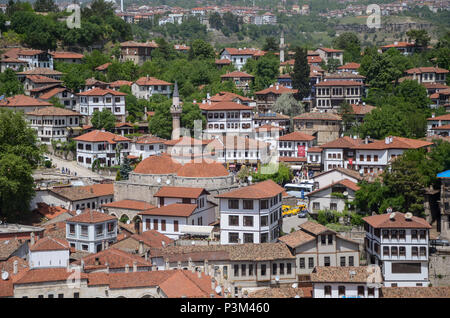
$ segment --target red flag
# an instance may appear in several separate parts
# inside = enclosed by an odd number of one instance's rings
[[[297,148],[298,146],[297,152],[298,150],[298,157],[305,157],[305,146],[298,145]]]

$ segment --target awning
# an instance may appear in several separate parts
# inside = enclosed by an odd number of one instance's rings
[[[291,170],[292,169],[296,169],[300,170],[303,169],[303,165],[290,165]]]
[[[184,225],[180,225],[180,232],[184,234],[197,235],[207,236],[211,236],[214,226],[204,226]]]

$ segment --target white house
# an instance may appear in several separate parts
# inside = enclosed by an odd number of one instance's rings
[[[33,98],[32,97],[20,94],[6,98],[0,99],[0,109],[8,109],[14,111],[14,112],[21,111],[26,114],[37,109],[40,109],[45,107],[52,106],[52,104],[48,102]]]
[[[322,59],[323,60],[328,64],[328,62],[330,59],[334,59],[339,60],[341,66],[343,63],[343,55],[344,51],[330,48],[319,48],[314,52],[317,52]]]
[[[81,122],[81,114],[67,109],[55,107],[46,107],[27,113],[26,116],[30,124],[30,127],[36,130],[38,139],[41,143],[50,145],[52,140],[64,142],[68,140],[68,138],[72,136],[73,130],[80,126]]]
[[[334,169],[323,172],[315,175],[314,178],[315,187],[318,189],[334,183],[343,179],[347,179],[355,183],[355,184],[364,179],[359,173],[358,171],[342,168],[334,168]]]
[[[435,129],[439,127],[446,126],[450,125],[450,114],[443,114],[445,115],[437,116],[437,117],[433,115],[433,116],[427,119],[427,134],[428,136],[432,136],[436,134],[438,134]]]
[[[48,236],[39,240],[33,245],[30,246],[29,253],[29,265],[30,269],[39,268],[66,268],[69,263],[69,244],[66,240],[54,238]]]
[[[151,230],[155,230],[173,239],[177,239],[184,234],[190,234],[183,231],[183,227],[190,226],[195,226],[200,232],[216,220],[215,215],[215,204],[207,199],[209,192],[202,188],[164,186],[154,195],[158,200],[158,207],[138,213],[142,216],[143,222],[143,231]]]
[[[338,168],[354,169],[356,164],[355,160],[356,154],[355,146],[362,144],[364,140],[357,138],[352,138],[348,136],[345,136],[321,145],[321,147],[323,150],[323,161],[324,171],[329,171]]]
[[[154,155],[158,155],[165,151],[166,149],[165,143],[167,140],[151,135],[144,135],[146,136],[141,136],[134,140],[131,144],[131,149],[130,154],[137,157],[141,157],[142,155],[142,160],[150,156]]]
[[[147,77],[142,77],[137,80],[131,85],[132,93],[134,96],[140,99],[148,99],[155,94],[160,94],[164,95],[169,98],[171,94],[171,86],[173,84],[153,77],[145,76]]]
[[[77,142],[77,163],[82,166],[88,168],[92,167],[93,162],[98,159],[101,165],[109,166],[120,165],[124,158],[129,155],[131,148],[130,144],[131,140],[125,137],[104,131],[95,130],[72,139]]]
[[[96,253],[104,250],[107,246],[112,244],[117,241],[117,218],[107,214],[95,211],[89,209],[85,212],[78,214],[70,219],[66,220],[66,238],[69,243],[71,248],[91,253]]]
[[[246,63],[248,59],[252,58],[256,55],[260,55],[263,54],[262,51],[252,48],[225,48],[221,51],[220,56],[220,60],[226,59],[231,61],[236,68],[240,71],[242,68]]]
[[[313,298],[379,298],[382,285],[382,277],[378,266],[367,266],[355,267],[357,266],[343,268],[341,267],[323,267],[319,266],[314,269],[311,275],[311,281],[313,285]]]
[[[364,174],[371,173],[369,174],[376,173],[383,171],[391,161],[400,156],[408,149],[417,149],[431,146],[433,143],[425,141],[400,137],[390,137],[385,138],[384,140],[378,140],[371,142],[360,144],[354,147],[356,151],[356,164],[359,170],[363,170]]]
[[[234,102],[206,102],[199,104],[199,107],[205,115],[207,121],[206,126],[205,133],[212,134],[228,134],[230,133],[242,135],[249,135],[253,129],[253,107]]]
[[[124,121],[125,117],[125,98],[126,94],[115,90],[109,89],[103,89],[98,87],[87,91],[79,93],[77,94],[80,98],[80,113],[85,116],[92,116],[95,111],[102,111],[106,108],[114,114],[119,121]]]
[[[280,157],[288,157],[305,158],[308,151],[308,148],[312,147],[317,137],[310,135],[298,131],[294,131],[294,132],[284,135],[278,138],[278,151]]]
[[[316,213],[320,210],[331,210],[341,212],[345,209],[346,200],[353,200],[355,197],[355,192],[359,190],[359,186],[355,183],[347,179],[343,179],[328,185],[306,194],[308,197],[308,202],[309,208],[310,213]]]
[[[438,67],[419,67],[415,68],[409,69],[405,71],[409,78],[416,80],[421,84],[426,83],[435,83],[446,84],[446,77],[450,70],[443,69]]]
[[[425,219],[413,216],[411,213],[405,213],[396,212],[370,216],[363,218],[366,233],[365,244],[365,250],[369,263],[380,266],[384,280],[384,287],[407,287],[422,286],[426,287],[429,285],[428,272],[429,240],[429,231],[432,227]]]
[[[267,180],[262,182],[215,196],[220,200],[219,206],[220,214],[220,230],[221,244],[256,243],[275,242],[279,236],[280,223],[281,219],[281,205],[283,188],[271,180]]]

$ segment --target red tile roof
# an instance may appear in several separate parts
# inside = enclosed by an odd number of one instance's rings
[[[237,99],[238,99],[245,102],[249,102],[254,101],[250,98],[246,97],[233,93],[229,92],[220,92],[215,95],[211,97],[211,101],[214,102],[231,102]]]
[[[131,41],[121,42],[120,45],[122,47],[144,47],[157,48],[158,46],[158,44],[153,41],[151,42],[144,42],[146,43]]]
[[[363,83],[350,80],[326,80],[328,81],[323,81],[316,84],[314,85],[317,87],[337,86],[361,86],[365,85]]]
[[[81,59],[85,56],[83,54],[71,52],[51,52],[50,54],[52,55],[54,59]]]
[[[172,243],[173,243],[173,240],[158,231],[154,230],[148,230],[140,234],[135,234],[130,237],[137,241],[142,241],[143,243],[149,247],[154,248],[160,248],[166,246],[167,246]],[[165,244],[164,246],[162,243],[163,241]]]
[[[209,295],[214,295],[215,298],[220,298],[211,287],[211,277],[206,275],[202,273],[200,278],[198,277],[198,273],[193,273],[187,270],[181,271],[177,270],[176,272],[159,285],[162,291],[167,297],[172,298],[178,298],[182,297],[193,298],[207,298],[211,296]]]
[[[414,45],[413,43],[403,42],[396,42],[393,44],[391,44],[380,47],[383,48],[390,48],[407,47],[413,47]]]
[[[431,128],[431,130],[450,130],[450,124],[446,124],[448,125],[444,125],[436,127]]]
[[[329,48],[322,47],[318,49],[326,52],[329,53],[341,53],[345,52],[343,50],[339,50],[330,48]]]
[[[450,114],[446,114],[439,116],[435,117],[431,117],[426,120],[430,121],[437,121],[442,120],[447,121],[445,120],[450,120]]]
[[[36,67],[38,68],[32,68],[34,69],[16,73],[19,75],[38,75],[53,76],[57,75],[60,76],[64,73],[58,71],[47,68],[40,68]]]
[[[315,139],[316,139],[316,137],[311,135],[305,134],[298,131],[294,131],[294,132],[284,135],[278,138],[279,141],[311,141]]]
[[[390,218],[391,214],[387,213],[364,217],[363,220],[370,225],[375,228],[412,228],[427,229],[431,229],[431,225],[424,219],[419,217],[413,216],[410,220],[406,220],[404,213],[399,212],[395,212],[395,215],[393,219]]]
[[[216,59],[215,62],[215,64],[223,65],[227,65],[231,64],[231,61],[228,59]]]
[[[27,115],[40,116],[83,116],[79,113],[75,112],[68,109],[58,107],[48,106],[50,107],[46,107],[35,110],[27,113]]]
[[[67,91],[67,89],[63,87],[56,87],[39,96],[39,99],[45,100],[49,100],[52,97],[61,92],[66,91]]]
[[[364,149],[372,150],[395,149],[416,149],[425,147],[433,145],[433,143],[425,141],[419,140],[400,137],[392,137],[393,141],[387,145],[384,140],[378,140],[371,143],[365,144],[360,144],[355,146],[355,149],[363,150]]]
[[[65,268],[35,268],[37,269],[32,269],[28,271],[19,279],[13,285],[26,284],[38,283],[47,282],[51,282],[66,281],[72,274],[73,276],[73,271],[69,271]],[[81,272],[79,278],[83,280],[87,278],[87,274]]]
[[[173,203],[175,204],[171,204],[157,208],[146,210],[139,213],[139,215],[149,215],[164,216],[185,217],[189,217],[194,212],[197,207],[197,204],[191,204]]]
[[[137,80],[134,82],[138,85],[142,86],[159,85],[172,85],[174,84],[161,80],[160,80],[154,77],[142,77]]]
[[[305,243],[310,241],[315,240],[315,236],[309,234],[302,230],[298,230],[294,232],[280,237],[277,239],[290,247],[295,248]]]
[[[307,120],[318,120],[337,121],[341,121],[342,119],[339,115],[331,113],[325,112],[326,113],[316,112],[307,112],[309,113],[304,113],[298,116],[294,117],[294,120],[302,120],[300,119]]]
[[[450,298],[450,286],[433,286],[431,287],[381,287],[380,297],[385,298],[409,298],[407,299],[416,298]]]
[[[131,81],[122,80],[119,80],[109,83],[110,88],[111,87],[115,87],[120,88],[122,86],[131,86],[133,82]]]
[[[112,247],[109,248],[94,254],[91,254],[75,262],[75,264],[80,265],[82,259],[84,262],[84,270],[90,271],[108,267],[111,269],[119,269],[117,268],[125,269],[125,266],[128,265],[131,272],[133,269],[133,263],[136,262],[137,267],[151,267],[152,265],[150,261],[145,261],[145,259],[138,255],[125,252],[119,249]]]
[[[68,212],[68,210],[59,206],[50,206],[47,204],[43,202],[38,202],[40,203],[37,203],[38,208],[35,211],[50,220],[64,213]]]
[[[204,194],[208,194],[210,193],[203,188],[183,187],[164,186],[160,188],[158,192],[154,194],[154,197],[158,197],[181,198],[192,198],[196,199],[200,197],[200,196]]]
[[[145,210],[155,208],[155,206],[149,203],[142,201],[125,199],[125,200],[116,201],[100,205],[102,206],[100,207],[105,207],[125,209],[134,210]]]
[[[96,223],[108,221],[113,220],[117,220],[117,218],[111,215],[104,213],[87,209],[86,211],[67,220],[67,222],[88,223]]]
[[[277,159],[281,162],[307,162],[307,158],[305,157],[293,157],[281,156]]]
[[[309,147],[307,152],[310,153],[319,153],[323,151],[324,150],[320,147]]]
[[[352,109],[354,114],[360,115],[364,115],[369,113],[376,108],[375,106],[358,104],[351,104]]]
[[[243,72],[238,71],[234,71],[223,75],[221,75],[221,78],[238,78],[236,77],[243,78],[254,78],[254,76],[250,74]]]
[[[272,180],[267,180],[248,186],[244,187],[228,192],[215,196],[218,198],[231,198],[252,199],[263,199],[273,197],[281,193],[285,190]]]
[[[99,71],[103,71],[107,69],[112,63],[108,62],[108,63],[103,64],[95,68],[95,70]]]
[[[285,93],[292,94],[297,93],[297,90],[295,89],[291,89],[281,85],[277,85],[273,86],[257,92],[254,93],[257,95],[265,95],[271,93],[278,95],[285,94]]]
[[[141,136],[136,139],[135,142],[137,144],[148,144],[163,143],[167,142],[167,140],[156,136],[150,135],[144,135],[146,136]]]
[[[170,174],[175,173],[181,168],[181,164],[171,158],[171,156],[165,153],[155,156],[150,156],[139,163],[134,170],[135,173],[146,174]]]
[[[64,239],[53,238],[48,236],[38,240],[34,245],[30,246],[30,251],[34,252],[43,251],[64,250],[69,250],[70,248],[69,243]]]
[[[332,141],[325,144],[321,145],[321,148],[332,148],[336,149],[347,148],[353,149],[356,145],[362,144],[365,140],[359,139],[360,138],[354,139],[348,136],[344,136]]]
[[[39,75],[26,75],[26,78],[35,83],[62,83],[62,81],[51,78],[45,76]]]
[[[52,106],[52,104],[47,102],[36,99],[29,96],[24,95],[20,94],[22,95],[17,95],[4,99],[0,101],[0,107],[34,107],[32,106],[39,107]]]
[[[317,283],[322,282],[326,283],[330,282],[339,283],[362,283],[374,282],[382,283],[381,271],[375,271],[375,273],[366,266],[350,266],[346,267],[334,266],[316,266],[311,274],[311,281]],[[372,282],[370,279],[376,280]]]
[[[256,55],[260,55],[264,52],[263,51],[253,48],[244,48],[246,49],[240,48],[226,48],[223,50],[225,50],[231,55],[249,55],[253,56]]]
[[[338,181],[321,188],[306,194],[307,196],[311,196],[324,190],[337,185],[341,185],[354,191],[358,191],[360,188],[357,184],[353,182],[348,179],[343,179],[339,181]]]
[[[224,177],[229,175],[228,170],[221,163],[202,160],[201,162],[197,162],[197,160],[195,160],[184,164],[177,172],[177,176],[183,177],[200,178],[205,178]]]
[[[361,65],[361,64],[353,62],[348,62],[350,63],[347,63],[337,68],[338,69],[352,69],[357,70]]]
[[[414,68],[406,70],[407,75],[408,74],[425,73],[438,73],[440,74],[449,73],[449,70],[437,67],[417,67],[419,68]]]
[[[110,132],[97,130],[92,131],[82,135],[72,139],[77,141],[92,142],[107,142],[111,144],[115,144],[116,142],[127,141],[131,141],[131,140],[127,138],[120,135],[117,135]]]

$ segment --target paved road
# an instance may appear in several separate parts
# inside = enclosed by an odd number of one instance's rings
[[[292,228],[296,229],[295,230],[295,231],[298,230],[298,225],[305,223],[308,219],[306,217],[304,218],[300,218],[296,215],[292,216],[288,216],[283,218],[282,229],[283,232],[287,234],[290,233]]]
[[[91,170],[84,167],[80,166],[75,162],[77,161],[70,161],[51,155],[46,155],[52,159],[53,166],[54,164],[61,172],[61,168],[68,169],[69,169],[72,176],[73,176],[76,171],[76,173],[77,177],[83,178],[110,179],[114,180],[116,176],[103,176],[91,171]]]

